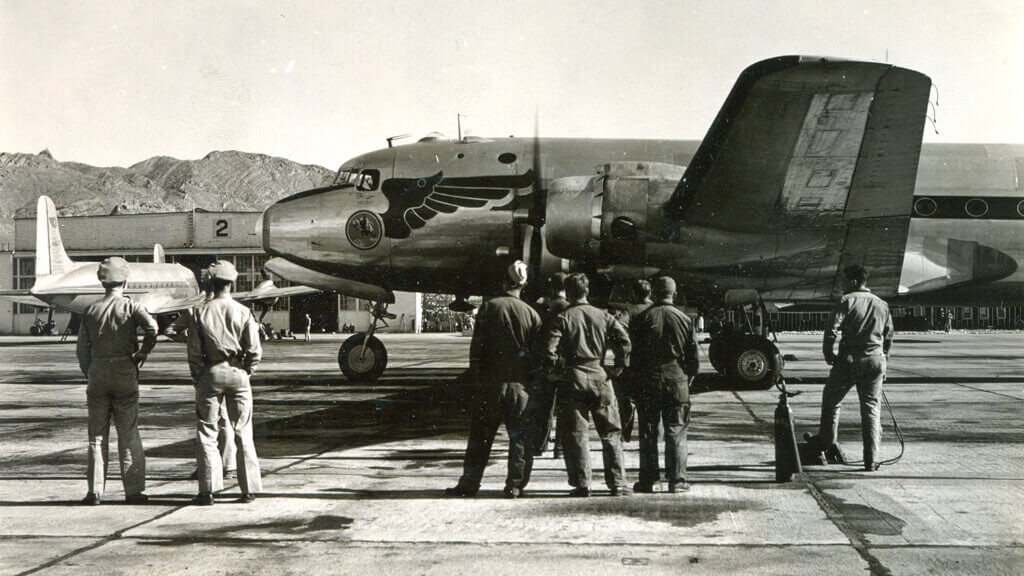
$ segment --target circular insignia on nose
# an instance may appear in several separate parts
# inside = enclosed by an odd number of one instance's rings
[[[383,227],[379,217],[371,211],[360,210],[352,214],[348,220],[346,226],[346,236],[350,243],[357,248],[363,250],[367,250],[376,246],[381,240],[383,233]]]

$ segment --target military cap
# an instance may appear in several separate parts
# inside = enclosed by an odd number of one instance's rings
[[[97,276],[100,282],[109,283],[116,283],[125,282],[128,277],[128,264],[126,260],[120,257],[111,257],[103,260],[98,267]]]
[[[654,293],[658,295],[676,294],[676,283],[672,277],[662,276],[655,280],[652,287]]]
[[[528,273],[526,264],[520,260],[517,260],[507,268],[507,273],[509,282],[517,286],[520,286],[526,284]]]
[[[209,274],[211,280],[222,280],[230,282],[234,282],[237,278],[238,274],[236,268],[231,262],[218,260],[208,268]]]

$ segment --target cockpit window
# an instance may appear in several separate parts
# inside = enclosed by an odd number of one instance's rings
[[[379,184],[380,176],[379,170],[373,169],[367,169],[362,171],[356,183],[357,189],[363,191],[371,191],[376,190]]]
[[[361,191],[372,191],[377,189],[380,183],[380,171],[376,169],[370,169],[351,168],[340,171],[337,180],[337,184],[351,184]]]

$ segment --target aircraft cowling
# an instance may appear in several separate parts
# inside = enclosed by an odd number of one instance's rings
[[[547,221],[544,232],[547,248],[554,256],[598,267],[610,267],[621,271],[625,265],[633,276],[653,274],[656,270],[649,271],[644,267],[646,242],[665,241],[666,236],[678,230],[678,224],[663,217],[662,207],[672,194],[686,167],[668,164],[643,162],[619,162],[604,165],[597,177],[578,176],[556,179],[549,187],[547,203]]]

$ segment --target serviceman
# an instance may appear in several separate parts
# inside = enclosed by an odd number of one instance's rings
[[[238,482],[242,495],[238,502],[251,503],[262,489],[259,464],[253,438],[253,408],[250,378],[262,355],[258,326],[249,308],[233,300],[230,290],[238,275],[234,265],[225,261],[216,261],[209,270],[215,297],[202,307],[192,310],[188,336],[188,359],[191,373],[196,385],[197,441],[198,445],[199,491],[194,503],[201,505],[213,505],[213,492],[223,486],[223,474],[217,442],[221,404],[226,404],[229,422],[235,437]]]
[[[475,377],[476,388],[471,409],[470,430],[464,462],[464,472],[457,485],[444,491],[448,496],[471,497],[478,492],[498,427],[504,421],[509,438],[508,470],[504,494],[510,498],[518,498],[528,483],[534,456],[526,447],[526,411],[529,399],[531,347],[541,328],[541,320],[536,311],[518,297],[527,280],[527,266],[518,260],[508,267],[504,295],[486,301],[479,309],[470,349],[470,373]]]
[[[555,419],[555,398],[558,380],[564,379],[564,372],[560,370],[547,370],[539,369],[535,375],[535,384],[531,396],[531,429],[529,435],[529,448],[535,456],[540,456],[545,451]],[[565,291],[565,281],[568,275],[559,271],[549,277],[547,283],[547,294],[545,300],[537,305],[542,322],[541,334],[536,340],[535,359],[542,359],[544,355],[543,347],[546,343],[546,338],[553,320],[569,306]],[[557,458],[561,456],[561,444],[556,435],[553,457]]]
[[[669,492],[680,493],[690,489],[686,479],[687,445],[686,438],[690,417],[689,386],[699,367],[698,351],[693,321],[674,306],[677,285],[671,277],[661,277],[654,280],[654,304],[631,319],[629,329],[632,345],[630,364],[632,390],[631,394],[636,402],[639,419],[640,466],[638,482],[633,486],[634,492],[643,493],[655,492],[660,483],[658,448],[659,425],[663,427],[665,444],[665,471]]]
[[[842,400],[852,387],[856,387],[860,402],[864,463],[865,471],[878,470],[881,429],[879,404],[889,351],[894,335],[892,319],[886,302],[870,292],[866,285],[869,271],[858,263],[843,269],[846,293],[833,310],[829,326],[824,335],[823,352],[826,361],[832,368],[823,391],[820,426],[817,436],[805,435],[810,448],[816,452],[824,451],[827,460],[834,463],[847,463],[837,441],[837,430]],[[836,335],[841,335],[837,355],[835,351]]]
[[[566,291],[570,306],[553,321],[545,349],[546,364],[554,369],[564,365],[568,380],[560,384],[557,394],[558,433],[562,441],[569,483],[574,488],[569,495],[576,497],[589,497],[591,476],[589,449],[589,421],[592,416],[602,444],[605,481],[613,496],[629,495],[622,452],[621,433],[617,403],[603,363],[608,347],[612,349],[615,359],[612,375],[618,377],[626,363],[630,349],[630,341],[626,329],[608,313],[587,303],[590,283],[584,274],[574,274],[566,280]]]
[[[311,316],[307,312],[305,315],[305,343],[310,341],[312,322]]]
[[[633,387],[630,382],[633,377],[632,369],[627,367],[619,377],[613,380],[613,384],[619,409],[623,440],[627,442],[631,441],[635,418],[635,413],[633,401],[630,396],[630,391]],[[633,319],[652,305],[651,296],[651,285],[647,280],[639,279],[633,284],[631,292],[631,301],[622,312],[618,318],[628,330]]]
[[[105,290],[104,297],[87,308],[83,315],[76,348],[80,368],[87,377],[88,435],[88,492],[83,502],[90,505],[100,504],[105,484],[111,418],[117,431],[120,469],[127,502],[134,504],[146,503],[149,499],[145,493],[145,456],[137,424],[139,401],[138,377],[140,369],[155,344],[158,330],[157,323],[145,309],[122,294],[128,275],[128,264],[123,258],[113,257],[104,260],[99,264],[97,275]],[[143,330],[143,341],[140,348],[137,339],[137,330]]]
[[[224,477],[236,475],[236,457],[237,451],[227,411],[226,403],[222,403],[218,425],[218,448],[220,452],[223,472]],[[190,318],[194,311],[184,311],[165,329],[164,334],[174,342],[187,343],[188,339],[188,328],[190,324]],[[206,297],[206,303],[213,299],[213,291],[209,276],[209,268],[203,268],[200,273],[200,287]],[[199,472],[198,468],[190,475],[190,480],[197,480]],[[195,387],[199,382],[193,382]],[[222,486],[214,489],[220,490]]]

